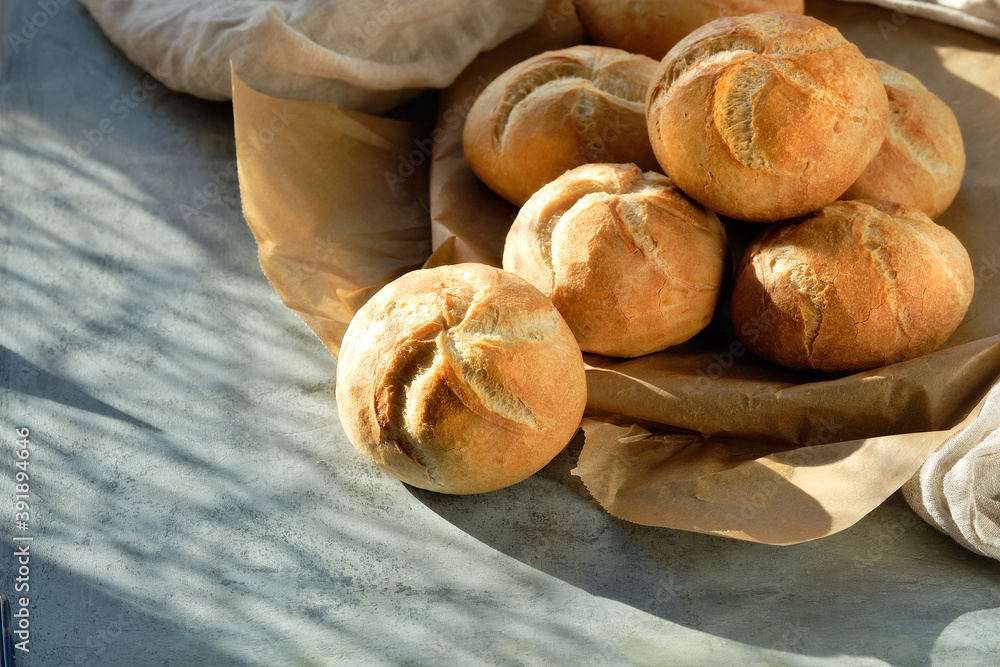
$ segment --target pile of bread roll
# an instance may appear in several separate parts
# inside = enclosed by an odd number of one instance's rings
[[[743,1],[686,3],[579,0],[579,18],[597,44],[539,54],[507,70],[486,88],[471,109],[463,132],[465,156],[474,173],[499,195],[521,208],[506,238],[502,269],[470,264],[412,272],[384,288],[358,313],[345,336],[338,365],[338,404],[343,424],[354,445],[380,468],[417,487],[451,493],[474,493],[501,488],[532,475],[565,447],[578,425],[587,399],[582,352],[621,357],[648,355],[688,340],[710,324],[724,290],[732,286],[729,313],[739,340],[760,357],[791,368],[843,373],[870,369],[929,353],[945,342],[962,320],[973,295],[973,273],[967,252],[951,232],[931,220],[951,204],[961,183],[965,159],[958,123],[946,105],[911,75],[866,57],[834,28],[802,13],[802,2]],[[761,223],[760,232],[732,270],[725,224]],[[679,21],[678,10],[698,26]]]

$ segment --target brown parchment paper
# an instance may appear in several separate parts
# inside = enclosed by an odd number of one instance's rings
[[[612,514],[631,521],[783,545],[818,538],[850,526],[899,488],[952,432],[974,416],[986,391],[1000,378],[1000,230],[996,212],[1000,210],[1000,44],[971,33],[870,6],[807,1],[806,12],[833,25],[867,54],[913,73],[956,111],[968,154],[966,177],[955,204],[937,220],[954,232],[969,250],[977,280],[976,294],[966,319],[943,349],[919,359],[844,378],[790,371],[754,358],[737,340],[723,305],[710,328],[685,345],[639,359],[625,360],[588,355],[588,417],[583,423],[586,439],[576,471],[596,499]],[[352,313],[381,285],[415,266],[474,261],[499,265],[505,233],[517,211],[475,180],[461,154],[461,130],[467,110],[484,86],[510,64],[542,50],[566,46],[585,39],[566,2],[552,2],[539,25],[479,58],[441,97],[436,128],[349,113],[327,105],[286,102],[255,93],[234,78],[234,108],[241,188],[246,218],[258,241],[262,268],[287,305],[299,314],[334,354]],[[726,220],[735,258],[762,226]],[[272,128],[286,108],[291,116],[280,130]]]
[[[346,111],[329,104],[275,99],[257,92],[245,85],[233,72],[233,100],[238,169],[244,215],[257,241],[262,269],[286,305],[304,320],[335,356],[351,317],[379,288],[409,270],[420,267],[432,250],[428,206],[428,151],[422,153],[418,143],[428,135],[431,127]]]

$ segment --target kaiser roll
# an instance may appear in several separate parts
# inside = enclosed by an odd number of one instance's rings
[[[804,0],[672,0],[635,0],[625,3],[615,0],[575,0],[578,17],[585,30],[595,43],[649,56],[659,61],[678,42],[695,29],[716,19],[728,16],[737,16],[766,11],[781,11],[802,14],[804,10]]]
[[[888,106],[886,90],[870,62],[834,28],[812,17],[780,12],[766,12],[748,16],[718,19],[691,33],[666,55],[653,79],[647,96],[647,115],[652,146],[666,174],[691,197],[715,211],[734,218],[764,223],[811,212],[837,199],[853,183],[877,153],[886,133]]]
[[[965,153],[959,125],[951,109],[938,97],[931,92],[915,77],[882,61],[871,59],[887,91],[889,102],[889,111],[887,135],[876,157],[841,198],[846,199],[879,199],[903,203],[919,209],[934,219],[950,206],[960,187],[965,167]]]
[[[518,276],[486,265],[464,264],[410,272],[383,288],[358,311],[346,332],[338,360],[337,401],[342,426],[357,450],[382,470],[411,485],[438,492],[468,494],[500,489],[531,476],[561,451],[577,431],[586,401],[586,384],[581,351],[563,319],[545,296]]]
[[[538,189],[568,169],[590,162],[634,162],[647,169],[657,168],[646,127],[644,101],[647,87],[658,63],[647,57],[600,46],[578,46],[539,54],[509,69],[487,86],[471,107],[463,132],[463,146],[466,159],[474,173],[493,190],[512,203],[520,206]]]
[[[937,349],[960,324],[972,299],[974,284],[972,266],[965,248],[951,232],[933,222],[918,209],[894,203],[875,201],[838,201],[812,214],[770,226],[751,243],[739,263],[732,295],[731,315],[738,337],[755,354],[787,367],[835,372],[855,372],[914,358]]]
[[[702,330],[711,320],[722,284],[728,255],[727,237],[717,216],[691,201],[662,174],[645,172],[633,164],[589,164],[570,170],[535,193],[521,210],[507,236],[503,258],[503,268],[518,273],[550,297],[571,328],[584,351],[622,357],[644,355],[683,342]]]

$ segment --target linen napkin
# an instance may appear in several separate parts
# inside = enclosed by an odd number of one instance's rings
[[[190,0],[80,0],[113,43],[123,50],[129,59],[173,89],[211,100],[232,99],[230,61],[242,80],[259,92],[288,99],[337,103],[346,108],[374,113],[386,111],[425,89],[446,87],[479,54],[534,24],[545,8],[545,0]]]
[[[916,16],[962,28],[996,39],[1000,39],[1000,0],[841,0],[847,2],[859,2],[875,5],[894,10],[892,15],[881,20],[879,27],[886,39],[893,33],[904,28],[909,16]]]
[[[1000,560],[1000,384],[996,384],[988,395],[979,416],[971,425],[955,434],[935,453],[926,460],[919,473],[903,486],[904,497],[913,510],[926,521],[974,552]]]

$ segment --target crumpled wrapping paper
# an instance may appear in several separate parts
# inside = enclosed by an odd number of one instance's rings
[[[342,110],[327,104],[276,99],[252,90],[234,73],[233,81],[238,170],[244,214],[257,241],[262,269],[289,308],[296,312],[335,355],[352,316],[379,288],[407,271],[420,267],[432,249],[427,208],[428,170],[415,168],[404,178],[398,176],[399,155],[427,135],[428,126]],[[398,177],[398,181],[387,180],[387,175]]]
[[[1000,311],[993,306],[1000,295],[999,230],[993,221],[1000,206],[1000,174],[992,166],[1000,145],[995,128],[1000,112],[1000,45],[959,30],[913,18],[899,31],[884,38],[873,7],[810,1],[806,11],[837,27],[866,53],[915,74],[955,110],[967,144],[968,172],[957,200],[938,222],[950,228],[969,249],[977,279],[977,292],[964,323],[942,350],[915,360],[843,378],[791,371],[757,360],[736,339],[723,307],[709,329],[682,346],[637,359],[623,360],[588,355],[589,415],[583,425],[587,437],[576,472],[610,513],[632,521],[778,544],[817,539],[852,525],[917,473],[924,461],[957,431],[973,423],[985,395],[1000,378]],[[471,260],[498,265],[505,233],[516,211],[473,178],[460,153],[461,124],[478,91],[507,65],[535,52],[584,39],[572,15],[554,1],[534,29],[479,57],[441,97],[436,128],[353,114],[328,105],[286,102],[257,93],[234,76],[234,108],[244,213],[259,243],[262,268],[288,306],[301,315],[334,354],[351,313],[381,284],[426,260],[428,265]],[[727,221],[734,257],[762,227]],[[281,131],[264,132],[283,108],[295,115]]]
[[[637,425],[617,425],[611,421],[585,419],[583,425],[587,439],[575,472],[610,513],[636,523],[679,528],[778,545],[798,543],[837,532],[848,527],[884,501],[888,494],[905,482],[945,437],[973,421],[979,410],[975,410],[960,425],[947,431],[875,437],[824,443],[822,433],[835,434],[836,422],[832,420],[812,443],[785,450],[770,443],[675,433],[653,433]]]

